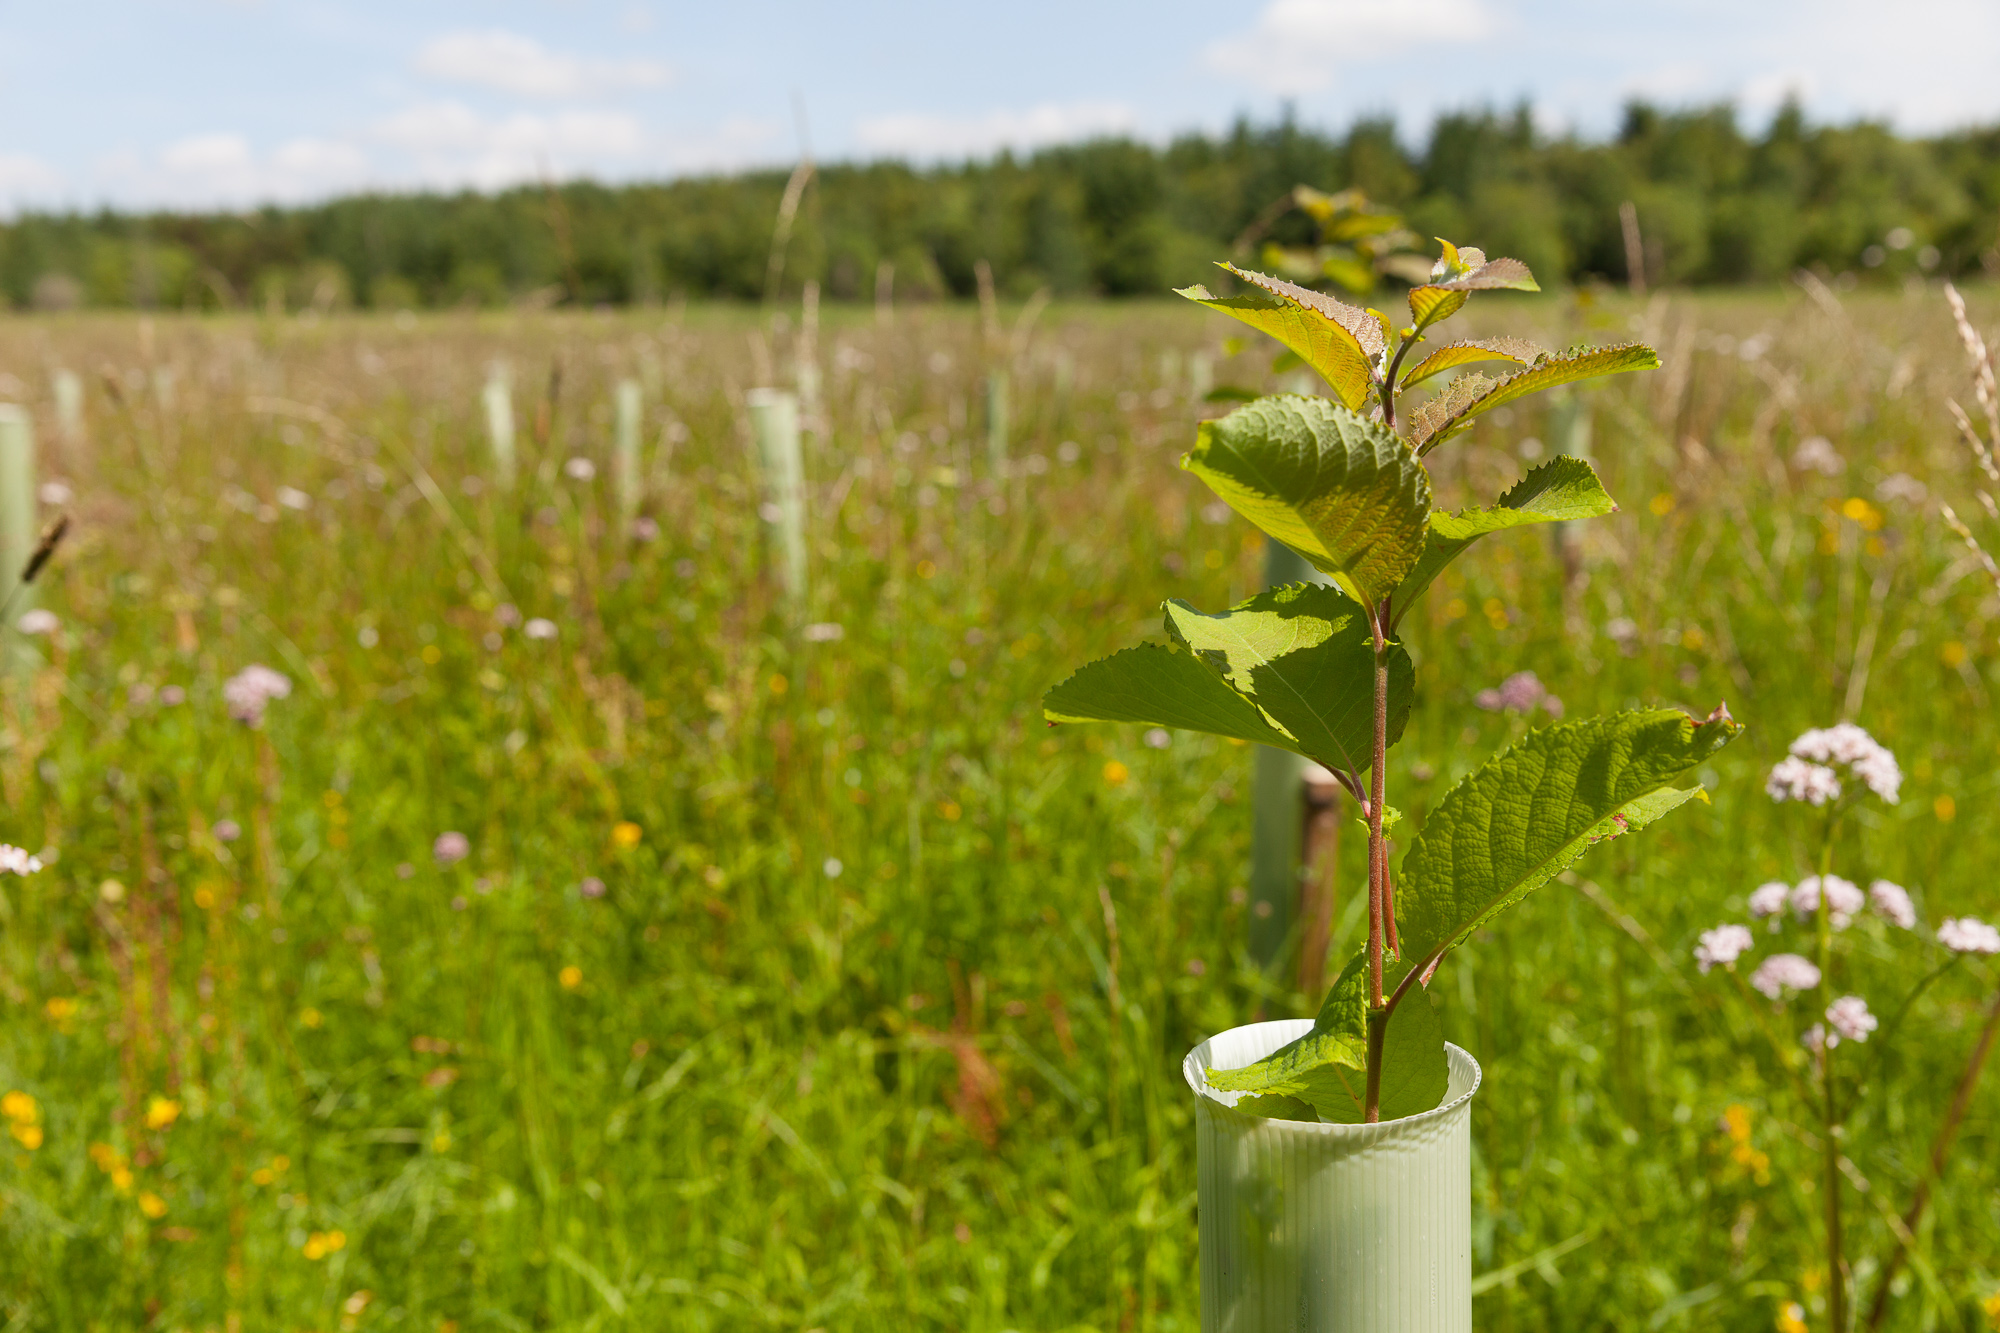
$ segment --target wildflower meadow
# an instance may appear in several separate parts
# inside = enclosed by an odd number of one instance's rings
[[[33,424],[37,523],[70,522],[33,586],[8,605],[0,688],[0,1328],[45,1330],[690,1329],[1188,1330],[1198,1326],[1193,1105],[1179,1065],[1197,1041],[1253,1019],[1312,1016],[1298,968],[1251,962],[1252,747],[1143,725],[1048,726],[1041,698],[1073,665],[1158,636],[1162,600],[1230,607],[1265,588],[1265,538],[1174,463],[1242,395],[1317,387],[1253,336],[1183,302],[840,306],[373,314],[49,315],[0,321],[0,390]],[[1691,774],[1702,795],[1640,838],[1614,839],[1476,934],[1430,990],[1444,1034],[1485,1070],[1472,1118],[1474,1320],[1490,1330],[2000,1329],[2000,1074],[1981,1068],[2000,1013],[2000,666],[1996,408],[1938,283],[1843,292],[1805,284],[1720,295],[1490,294],[1461,321],[1559,346],[1643,341],[1662,368],[1495,409],[1428,461],[1436,511],[1487,503],[1555,453],[1587,456],[1619,512],[1497,536],[1445,569],[1408,619],[1411,702],[1387,778],[1408,830],[1483,756],[1561,720],[1638,708],[1727,709],[1744,731]],[[1367,941],[1370,834],[1344,804],[1330,865],[1333,971]],[[796,393],[802,470],[788,482],[761,444],[760,388]],[[2000,303],[1972,287],[1964,327],[2000,344]]]

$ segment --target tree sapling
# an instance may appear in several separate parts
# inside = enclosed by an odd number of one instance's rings
[[[1045,696],[1050,721],[1126,721],[1213,733],[1301,753],[1325,766],[1358,804],[1368,826],[1368,940],[1341,971],[1308,1035],[1243,1069],[1208,1071],[1212,1087],[1244,1093],[1236,1108],[1280,1118],[1362,1124],[1417,1114],[1439,1105],[1448,1080],[1442,1032],[1425,990],[1446,953],[1600,841],[1638,830],[1702,792],[1678,782],[1741,729],[1722,706],[1698,723],[1675,709],[1638,710],[1570,721],[1532,732],[1464,777],[1443,799],[1410,844],[1399,885],[1391,876],[1388,841],[1398,817],[1388,801],[1384,756],[1400,738],[1416,684],[1411,659],[1397,635],[1402,620],[1444,569],[1482,536],[1521,526],[1602,516],[1616,509],[1588,462],[1560,455],[1535,468],[1491,507],[1438,511],[1424,458],[1500,406],[1560,384],[1659,365],[1652,349],[1634,344],[1552,352],[1515,337],[1449,342],[1418,355],[1429,331],[1483,289],[1538,290],[1525,264],[1444,243],[1429,280],[1408,291],[1409,325],[1309,289],[1223,264],[1243,290],[1219,297],[1198,286],[1179,293],[1275,337],[1331,386],[1332,399],[1288,394],[1260,398],[1202,426],[1183,463],[1235,510],[1333,580],[1277,587],[1213,616],[1175,599],[1164,604],[1168,644],[1145,643],[1084,667]],[[1511,368],[1496,379],[1464,368],[1494,362]],[[1419,385],[1443,383],[1422,403],[1406,396]]]

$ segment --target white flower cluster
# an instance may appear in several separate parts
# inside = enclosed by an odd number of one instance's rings
[[[281,673],[260,664],[252,664],[227,680],[222,691],[224,700],[232,718],[253,727],[260,724],[269,700],[288,697],[292,688],[291,680]]]
[[[1799,921],[1809,921],[1817,915],[1823,888],[1833,929],[1845,929],[1866,906],[1872,906],[1876,913],[1895,925],[1910,930],[1916,926],[1916,913],[1910,896],[1902,887],[1885,880],[1874,880],[1866,894],[1853,882],[1831,873],[1824,878],[1812,875],[1794,887],[1775,881],[1758,886],[1748,897],[1749,913],[1757,919],[1777,918],[1788,906]],[[1781,923],[1774,919],[1769,929],[1776,931]]]
[[[1843,930],[1862,909],[1867,899],[1857,885],[1841,877],[1830,874],[1824,877],[1824,893],[1832,927]],[[1797,919],[1804,921],[1815,917],[1820,906],[1822,887],[1822,877],[1812,876],[1802,881],[1791,891],[1789,902]]]
[[[1817,987],[1821,979],[1820,968],[1801,955],[1785,953],[1773,955],[1765,960],[1751,976],[1749,984],[1772,1000],[1779,1000],[1785,990],[1802,991]]]
[[[1871,883],[1868,892],[1870,904],[1877,913],[1895,925],[1906,930],[1914,929],[1917,923],[1915,908],[1908,892],[1900,886],[1885,880],[1877,879]]]
[[[19,876],[23,876],[40,871],[43,867],[42,861],[37,857],[29,854],[25,849],[7,844],[0,844],[0,873],[11,873]]]
[[[1879,1021],[1869,1010],[1864,998],[1849,994],[1835,1000],[1828,1007],[1824,1015],[1833,1032],[1817,1024],[1801,1036],[1802,1044],[1815,1053],[1840,1044],[1842,1038],[1864,1044],[1869,1034],[1879,1026]]]
[[[1975,918],[1946,918],[1937,931],[1937,941],[1946,948],[1956,953],[2000,954],[2000,929]]]
[[[1829,728],[1808,730],[1791,743],[1787,758],[1774,766],[1767,780],[1766,791],[1776,800],[1803,800],[1817,806],[1839,797],[1843,788],[1834,764],[1844,767],[1849,775],[1887,803],[1898,803],[1902,773],[1893,754],[1857,725],[1843,722]]]
[[[1792,886],[1776,881],[1761,885],[1749,895],[1748,904],[1751,915],[1760,919],[1775,916],[1783,911],[1789,902]],[[1773,921],[1771,929],[1776,930],[1778,923]]]
[[[1837,774],[1830,768],[1809,762],[1796,756],[1788,756],[1773,767],[1767,778],[1766,791],[1776,801],[1805,801],[1817,807],[1839,798],[1842,789]]]
[[[1700,971],[1705,974],[1715,965],[1729,966],[1754,945],[1754,939],[1748,927],[1734,924],[1726,924],[1702,933],[1694,953]]]
[[[1857,1042],[1866,1042],[1869,1033],[1878,1027],[1878,1020],[1869,1010],[1864,998],[1853,995],[1847,995],[1833,1001],[1826,1010],[1826,1019],[1838,1036],[1828,1039],[1835,1044],[1841,1037]]]

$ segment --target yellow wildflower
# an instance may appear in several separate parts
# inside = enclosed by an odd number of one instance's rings
[[[44,1143],[44,1131],[40,1125],[28,1123],[16,1123],[10,1126],[10,1135],[29,1151],[37,1150]]]
[[[168,1210],[165,1200],[157,1194],[147,1191],[139,1194],[137,1202],[141,1211],[147,1218],[156,1220],[164,1216]]]
[[[557,976],[560,984],[566,991],[575,989],[581,984],[583,977],[581,969],[574,965],[569,965],[562,968]]]
[[[179,1118],[182,1108],[180,1102],[159,1095],[155,1095],[149,1099],[145,1113],[145,1121],[148,1128],[157,1130],[169,1127]]]
[[[1120,761],[1112,760],[1105,763],[1102,770],[1103,779],[1109,784],[1115,786],[1123,784],[1130,776],[1128,767]]]
[[[1805,1311],[1798,1302],[1788,1302],[1780,1308],[1776,1322],[1777,1333],[1808,1333],[1808,1327],[1804,1319]]]
[[[615,825],[612,831],[613,842],[620,848],[630,848],[635,846],[642,840],[643,832],[639,825],[630,821],[621,821]]]
[[[347,1239],[342,1231],[336,1229],[325,1232],[312,1232],[302,1247],[302,1254],[309,1260],[316,1261],[345,1247]]]
[[[0,1115],[4,1115],[7,1119],[18,1124],[30,1124],[39,1120],[39,1109],[36,1100],[30,1095],[15,1089],[0,1097]]]

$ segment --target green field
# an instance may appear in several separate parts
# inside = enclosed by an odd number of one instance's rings
[[[1152,635],[1166,596],[1215,610],[1261,586],[1263,540],[1174,465],[1200,414],[1193,377],[1268,388],[1270,348],[1229,355],[1227,322],[1180,304],[1060,306],[983,339],[976,311],[828,312],[818,337],[825,422],[807,442],[810,604],[789,610],[772,578],[743,403],[747,388],[795,376],[798,311],[776,328],[747,309],[328,318],[65,316],[0,321],[0,396],[28,404],[77,524],[39,594],[61,625],[9,679],[0,752],[1,836],[53,860],[38,876],[0,880],[0,1088],[35,1098],[38,1133],[0,1140],[0,1329],[1190,1329],[1197,1327],[1194,1126],[1179,1059],[1211,1031],[1316,1005],[1246,963],[1251,753],[1213,738],[1042,724],[1039,695],[1078,664]],[[1623,512],[1585,528],[1572,584],[1545,531],[1494,538],[1453,569],[1408,625],[1419,699],[1392,765],[1392,799],[1413,817],[1523,721],[1473,707],[1476,692],[1533,668],[1575,715],[1650,702],[1732,710],[1751,730],[1701,774],[1714,800],[1592,855],[1447,965],[1435,987],[1449,1035],[1486,1067],[1473,1115],[1476,1321],[1482,1330],[1767,1330],[1792,1300],[1824,1327],[1815,1136],[1721,975],[1698,976],[1689,949],[1763,880],[1807,875],[1814,825],[1763,795],[1763,774],[1798,731],[1852,716],[1897,752],[1908,775],[1900,805],[1851,821],[1835,871],[1909,885],[1925,918],[2000,914],[1997,590],[1935,510],[1983,511],[1944,399],[1973,404],[1964,357],[1938,289],[1811,301],[1801,294],[1488,302],[1470,321],[1567,342],[1645,336],[1667,367],[1588,390],[1595,460]],[[1975,960],[1925,992],[1850,1128],[1852,1253],[1862,1308],[2000,973]],[[1887,1327],[1976,1330],[2000,1281],[2000,1078],[1988,1072],[1920,1233]],[[1545,407],[1502,410],[1433,457],[1442,504],[1487,503],[1544,447]],[[612,383],[644,385],[648,540],[627,532],[609,489]],[[479,392],[493,358],[513,366],[523,476],[511,494],[493,486]],[[1911,979],[1879,924],[1849,932],[1851,977],[1882,1013]],[[255,661],[292,678],[259,731],[230,720],[221,683]],[[1011,465],[988,461],[980,385],[1002,357],[1013,367]],[[1333,955],[1363,932],[1364,839],[1347,823]],[[64,439],[48,388],[58,366],[85,376],[85,432]],[[1845,461],[1838,476],[1792,462],[1813,435]],[[470,842],[456,865],[432,857],[444,831]],[[1732,1104],[1748,1109],[1746,1152],[1722,1125]]]

